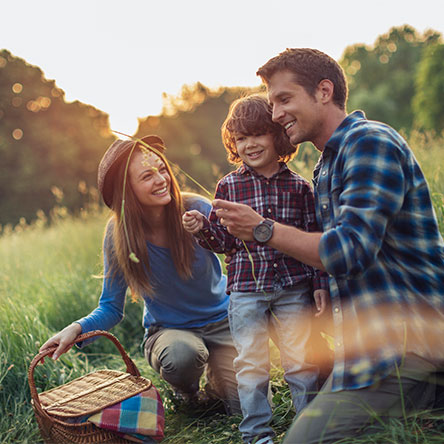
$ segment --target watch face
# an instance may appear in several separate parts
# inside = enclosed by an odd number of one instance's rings
[[[262,222],[262,223],[255,227],[253,232],[254,238],[257,242],[261,243],[265,243],[266,242],[271,238],[272,234],[272,227],[266,223]]]
[[[263,225],[258,226],[256,230],[256,236],[262,240],[262,239],[267,237],[270,233],[270,229],[267,225],[261,224]]]

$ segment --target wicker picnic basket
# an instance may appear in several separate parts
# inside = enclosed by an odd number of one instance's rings
[[[126,365],[126,373],[114,370],[100,370],[83,376],[56,388],[40,393],[36,389],[34,377],[34,370],[38,363],[46,356],[51,354],[57,347],[52,348],[38,354],[33,358],[28,371],[28,379],[34,411],[42,437],[47,444],[71,443],[88,444],[92,443],[127,444],[141,441],[134,439],[125,439],[111,431],[100,428],[90,422],[82,420],[84,416],[93,414],[150,388],[152,384],[150,380],[140,376],[140,373],[133,361],[129,357],[116,337],[105,331],[98,330],[79,335],[72,344],[97,336],[104,336],[110,339],[117,347]]]

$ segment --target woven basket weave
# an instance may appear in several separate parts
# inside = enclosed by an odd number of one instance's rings
[[[100,370],[86,375],[58,387],[38,394],[35,385],[34,370],[38,363],[46,356],[51,354],[57,348],[56,346],[38,354],[33,358],[28,371],[28,379],[34,411],[40,431],[46,444],[73,443],[89,444],[91,443],[128,444],[138,440],[126,440],[111,431],[102,429],[87,421],[74,423],[79,417],[90,415],[150,388],[151,381],[141,377],[139,371],[134,363],[129,357],[116,337],[105,331],[97,330],[78,336],[73,343],[80,342],[95,336],[104,336],[110,339],[117,347],[126,365],[126,373],[114,370]]]

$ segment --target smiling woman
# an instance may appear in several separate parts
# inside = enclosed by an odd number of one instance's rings
[[[203,402],[206,407],[214,401],[229,414],[240,412],[233,363],[236,352],[232,342],[227,319],[228,296],[225,291],[226,281],[219,259],[215,254],[200,247],[191,235],[184,230],[181,222],[182,214],[187,210],[198,210],[208,215],[211,208],[210,202],[200,196],[182,193],[163,153],[165,149],[162,139],[157,136],[148,136],[136,142],[117,140],[110,146],[99,165],[98,186],[105,202],[114,212],[106,228],[103,247],[104,265],[104,283],[98,307],[85,317],[76,321],[51,338],[42,346],[41,351],[57,344],[53,360],[66,351],[79,334],[95,330],[108,330],[122,320],[126,289],[130,289],[133,297],[142,298],[145,306],[143,322],[146,331],[143,342],[147,361],[172,387],[178,399],[195,407]],[[199,390],[199,379],[206,370],[208,383],[204,392]]]
[[[159,247],[170,248],[172,260],[179,275],[184,279],[191,277],[191,265],[193,250],[193,240],[184,233],[179,221],[183,199],[177,182],[163,153],[165,149],[162,139],[156,136],[146,136],[138,143],[118,140],[113,143],[101,161],[98,174],[99,188],[103,193],[105,202],[114,211],[117,224],[113,224],[115,254],[111,257],[116,264],[112,264],[111,270],[118,264],[124,274],[125,280],[134,296],[152,295],[152,279],[146,276],[146,271],[150,272],[152,266],[146,246],[146,240]],[[169,247],[168,237],[176,239],[174,243]],[[164,187],[168,187],[168,192],[163,192]],[[161,191],[163,195],[153,194]]]
[[[142,206],[150,207],[151,212],[157,207],[159,212],[162,212],[164,207],[171,201],[170,189],[171,177],[167,169],[165,164],[158,155],[152,152],[145,152],[138,150],[133,154],[133,158],[129,168],[129,180],[134,193]]]

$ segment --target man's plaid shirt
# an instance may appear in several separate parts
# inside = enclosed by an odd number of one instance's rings
[[[369,386],[401,364],[403,354],[410,351],[434,362],[444,360],[444,244],[438,226],[426,180],[412,152],[402,137],[391,128],[381,123],[366,120],[363,112],[357,111],[348,116],[329,139],[314,171],[314,186],[318,220],[323,233],[319,249],[321,260],[329,275],[330,292],[335,330],[335,360],[333,374],[333,390],[352,389]]]
[[[198,234],[199,243],[204,247],[218,253],[230,252],[235,247],[236,252],[227,268],[228,280],[227,289],[231,291],[246,292],[273,291],[277,281],[287,288],[307,279],[313,282],[313,289],[328,288],[327,275],[306,265],[267,246],[262,246],[254,242],[244,242],[231,235],[219,222],[214,210],[210,212],[209,221],[205,219],[204,228]],[[225,176],[218,183],[215,198],[249,205],[262,216],[284,224],[293,226],[306,231],[319,231],[315,213],[313,192],[309,182],[296,173],[290,170],[285,163],[281,163],[279,171],[269,179],[258,174],[246,164],[241,165],[237,170]],[[254,274],[252,269],[249,252],[254,263]]]

